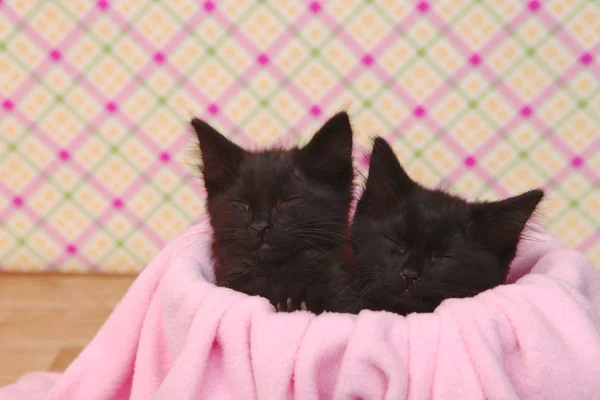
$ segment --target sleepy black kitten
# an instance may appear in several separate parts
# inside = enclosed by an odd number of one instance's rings
[[[469,202],[441,191],[424,188],[412,180],[402,168],[389,144],[383,138],[377,138],[374,142],[366,188],[358,203],[352,229],[355,265],[357,270],[361,307],[376,310],[386,310],[405,315],[412,312],[431,312],[446,298],[469,297],[504,283],[525,225],[543,196],[542,190],[534,190],[505,200],[494,202]]]
[[[217,284],[252,295],[259,295],[267,298],[279,310],[290,311],[306,307],[316,313],[332,308],[331,300],[336,297],[336,285],[342,287],[348,264],[348,217],[353,187],[352,132],[347,113],[339,113],[333,117],[318,131],[307,145],[301,148],[277,149],[253,152],[242,149],[201,120],[193,119],[192,125],[198,137],[203,161],[202,171],[207,195],[207,209],[214,232],[212,250],[216,265]]]

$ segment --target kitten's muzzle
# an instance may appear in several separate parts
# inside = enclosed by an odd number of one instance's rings
[[[260,222],[252,222],[249,228],[250,232],[258,237],[262,240],[267,232],[271,229],[271,224],[268,222],[262,221],[258,221]]]
[[[420,279],[421,278],[421,274],[419,272],[409,268],[405,268],[400,271],[400,274],[403,280],[404,284],[404,290],[406,291],[410,289],[414,283]]]

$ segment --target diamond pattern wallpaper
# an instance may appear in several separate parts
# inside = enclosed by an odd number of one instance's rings
[[[204,216],[203,194],[196,168],[199,156],[187,122],[192,115],[204,118],[241,144],[251,147],[304,142],[334,111],[349,110],[355,128],[357,167],[363,174],[371,137],[381,134],[391,141],[400,159],[417,180],[429,185],[440,185],[457,194],[479,199],[503,198],[540,185],[549,193],[539,218],[558,236],[600,265],[600,1],[588,0],[523,1],[511,0],[372,1],[364,0],[307,1],[77,0],[0,0],[0,270],[126,273],[139,271],[172,237]]]

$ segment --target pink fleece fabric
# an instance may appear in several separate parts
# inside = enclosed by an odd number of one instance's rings
[[[566,249],[549,235],[541,233],[524,242],[512,267],[508,284],[485,292],[473,298],[446,300],[434,313],[400,316],[389,313],[364,311],[357,316],[331,313],[317,316],[307,312],[277,313],[266,300],[215,286],[208,244],[210,229],[205,222],[186,232],[163,250],[138,278],[93,340],[63,374],[33,373],[0,390],[0,399],[105,400],[138,399],[333,399],[596,399],[600,398],[600,279],[588,260],[579,253]]]

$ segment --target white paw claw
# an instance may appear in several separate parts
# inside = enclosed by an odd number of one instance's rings
[[[292,299],[290,298],[288,298],[287,301],[287,309],[288,311],[292,311],[293,309]]]
[[[301,310],[307,310],[306,302],[304,301],[302,301],[300,307]]]

